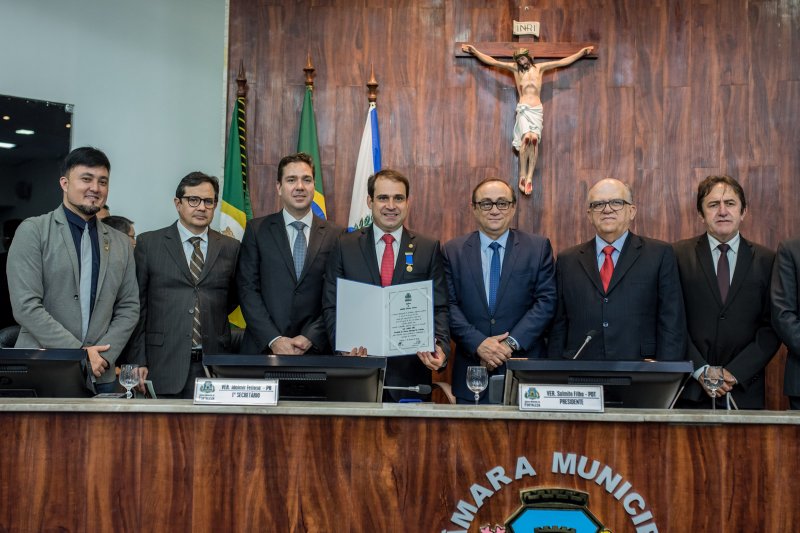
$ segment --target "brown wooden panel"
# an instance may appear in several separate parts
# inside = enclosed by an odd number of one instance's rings
[[[593,479],[606,466],[626,480],[645,501],[660,531],[792,531],[800,516],[796,501],[800,455],[800,427],[785,425],[695,425],[644,423],[508,420],[122,413],[73,415],[68,413],[24,414],[1,413],[0,423],[13,436],[0,458],[0,492],[15,504],[3,507],[0,528],[11,531],[95,530],[250,531],[268,529],[279,531],[434,531],[459,529],[450,521],[460,499],[471,503],[470,488],[475,484],[491,487],[486,473],[501,467],[510,480],[494,489],[475,515],[470,532],[482,524],[502,523],[519,505],[519,490],[535,487],[564,487],[590,493],[589,509],[615,532],[635,531],[621,503]],[[562,472],[553,466],[555,453],[587,458],[571,472]],[[92,444],[102,432],[123,445],[115,450],[89,451]],[[518,458],[526,459],[537,474],[513,480]],[[107,506],[106,494],[114,494],[113,506]],[[131,468],[141,468],[141,476],[130,475]],[[107,523],[103,515],[118,517]]]

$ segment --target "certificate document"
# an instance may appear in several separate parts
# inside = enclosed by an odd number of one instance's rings
[[[383,287],[341,279],[337,279],[336,350],[346,352],[363,345],[369,355],[390,356],[413,354],[419,351],[434,351],[433,286],[430,280],[406,284]]]

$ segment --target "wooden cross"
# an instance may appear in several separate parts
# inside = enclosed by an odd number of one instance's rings
[[[534,41],[534,37],[529,36],[514,37],[515,41],[509,42],[468,42],[487,55],[497,58],[512,58],[514,52],[519,48],[523,47],[528,49],[532,58],[557,59],[568,57],[586,46],[593,46],[594,48],[587,58],[597,58],[598,44],[590,42],[542,42]],[[525,1],[519,7],[519,22],[534,21],[533,9]],[[473,57],[467,52],[462,51],[462,42],[455,42],[455,57]]]

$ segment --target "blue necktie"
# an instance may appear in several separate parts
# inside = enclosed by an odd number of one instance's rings
[[[500,255],[499,251],[502,246],[496,242],[492,242],[489,246],[492,250],[489,279],[489,300],[488,302],[490,315],[494,315],[496,307],[496,302],[500,279],[501,272]]]
[[[302,272],[307,250],[307,245],[306,238],[304,233],[305,223],[301,221],[293,221],[290,225],[294,227],[297,231],[296,237],[294,242],[293,251],[293,260],[297,279],[299,279]]]

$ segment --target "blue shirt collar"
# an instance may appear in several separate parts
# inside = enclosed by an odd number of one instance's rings
[[[595,239],[596,251],[596,255],[599,256],[604,248],[610,244],[613,246],[618,253],[621,253],[624,244],[630,232],[626,230],[618,239],[611,243],[607,242],[598,236],[596,235]]]
[[[482,253],[486,251],[492,242],[498,242],[505,251],[508,238],[510,230],[506,230],[500,237],[494,240],[480,231],[478,232],[479,234],[481,249]]]

